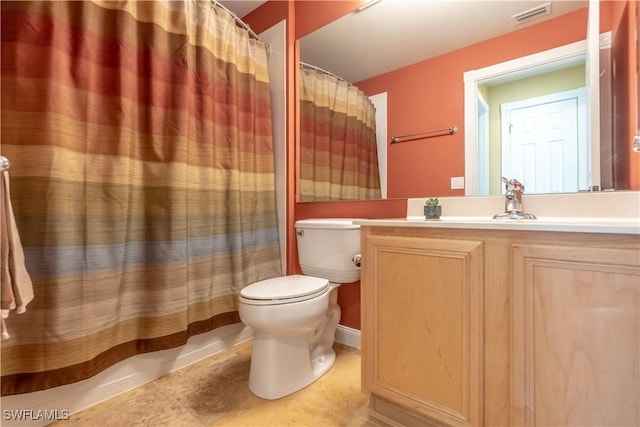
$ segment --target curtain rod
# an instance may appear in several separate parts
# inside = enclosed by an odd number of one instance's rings
[[[210,0],[214,6],[219,6],[231,15],[237,24],[248,32],[251,37],[262,43],[269,49],[269,45],[263,42],[257,34],[252,30],[248,24],[247,24],[233,12],[226,7],[217,0]]]
[[[411,140],[418,139],[436,137],[436,136],[451,135],[455,134],[457,131],[457,126],[451,126],[447,128],[428,131],[412,134],[399,136],[395,136],[391,138],[391,144],[399,143],[406,141],[401,141],[401,139]]]
[[[347,81],[343,78],[335,74],[328,71],[317,66],[300,61],[300,67],[302,68],[307,67],[305,68],[310,68],[321,72],[331,76],[338,79],[339,80],[346,83],[351,86],[353,84]]]

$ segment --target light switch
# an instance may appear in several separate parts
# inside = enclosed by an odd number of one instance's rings
[[[464,177],[451,177],[451,189],[464,189]]]

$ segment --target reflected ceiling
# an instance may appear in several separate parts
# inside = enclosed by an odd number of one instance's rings
[[[217,1],[225,7],[241,18],[245,16],[252,11],[256,9],[266,2],[266,0],[226,0],[222,1]]]
[[[302,38],[300,48],[302,61],[318,66],[342,77],[349,82],[356,82],[466,46],[541,22],[588,6],[588,1],[551,1],[551,14],[539,16],[515,26],[512,16],[544,4],[544,1],[434,0],[384,0],[362,11],[350,13]],[[382,58],[380,52],[386,52]]]

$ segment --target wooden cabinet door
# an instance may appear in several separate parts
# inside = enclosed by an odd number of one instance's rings
[[[637,249],[632,250],[539,245],[513,245],[512,342],[512,369],[511,374],[512,426],[640,426],[639,402],[640,366],[640,254]]]
[[[362,296],[363,385],[375,395],[446,425],[470,425],[477,426],[482,424],[483,252],[483,242],[472,241],[373,235],[366,235],[364,246]]]

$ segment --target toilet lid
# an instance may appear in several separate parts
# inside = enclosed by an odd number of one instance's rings
[[[298,275],[292,275],[260,281],[247,286],[241,290],[240,295],[244,298],[254,300],[266,301],[295,299],[300,300],[309,299],[326,291],[329,286],[329,281],[325,279],[308,276]]]

